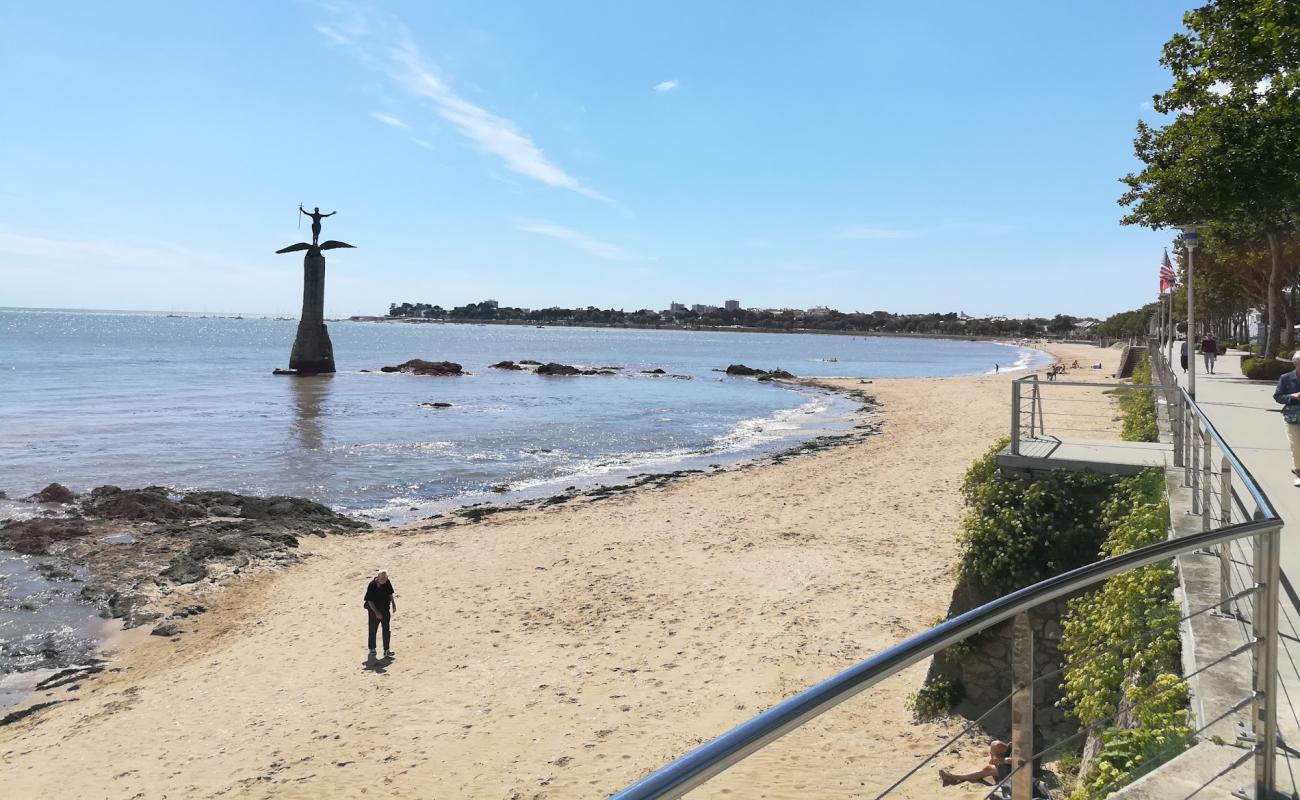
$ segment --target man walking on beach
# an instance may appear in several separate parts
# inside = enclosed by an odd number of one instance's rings
[[[373,659],[376,654],[376,631],[382,624],[384,653],[384,658],[391,658],[396,654],[391,650],[390,627],[391,614],[396,610],[394,589],[386,570],[381,569],[369,583],[366,590],[364,601],[368,614],[368,641],[369,657]]]

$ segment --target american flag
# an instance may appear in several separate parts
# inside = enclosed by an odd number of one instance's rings
[[[1170,262],[1166,248],[1160,269],[1160,295],[1170,291],[1174,286],[1176,281],[1176,274]]]

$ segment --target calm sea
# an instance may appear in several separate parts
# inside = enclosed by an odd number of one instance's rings
[[[728,377],[714,371],[733,363],[785,369],[801,376],[949,376],[1028,366],[1039,353],[991,343],[900,338],[331,321],[338,373],[326,378],[273,377],[271,369],[285,366],[297,323],[289,320],[0,309],[0,490],[19,498],[54,480],[81,492],[103,482],[129,487],[151,484],[305,496],[374,519],[396,522],[462,503],[549,493],[569,485],[620,481],[631,474],[731,462],[847,426],[853,404],[835,395]],[[505,359],[622,367],[619,375],[552,378],[492,369],[487,365]],[[376,370],[414,357],[461,362],[472,374],[463,378],[382,374]],[[641,375],[656,367],[691,380]],[[427,402],[449,402],[451,409],[421,408]]]

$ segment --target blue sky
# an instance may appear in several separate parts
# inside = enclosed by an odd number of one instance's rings
[[[331,314],[382,313],[393,300],[457,304],[489,298],[520,306],[579,305],[664,308],[671,301],[874,310],[1102,316],[1153,300],[1164,234],[1119,226],[1118,177],[1132,169],[1134,124],[1168,80],[1157,60],[1161,44],[1178,28],[1185,5],[1171,2],[676,3],[142,2],[8,5],[0,29],[0,305],[297,313],[301,259],[272,251],[310,234],[295,221],[297,203],[339,211],[324,231],[360,248],[330,255],[326,310]]]

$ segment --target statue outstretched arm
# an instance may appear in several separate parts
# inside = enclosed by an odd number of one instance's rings
[[[335,215],[337,212],[336,210],[335,212],[331,212],[327,214],[321,214],[322,217],[327,217]]]

